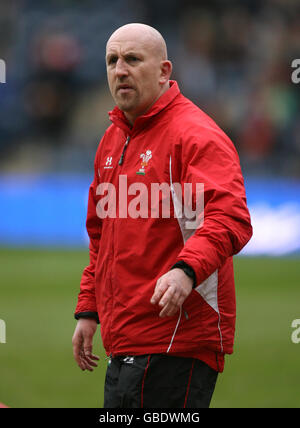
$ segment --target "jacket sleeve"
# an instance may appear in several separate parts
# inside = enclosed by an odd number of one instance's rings
[[[183,249],[178,255],[176,262],[182,261],[191,266],[196,275],[196,281],[198,285],[206,279],[217,269],[223,265],[227,258],[237,254],[246,244],[252,235],[252,229],[249,212],[247,207],[244,183],[238,156],[233,144],[226,135],[213,129],[202,138],[194,137],[189,138],[182,144],[181,161],[181,187],[186,183],[192,183],[191,197],[192,201],[188,202],[189,196],[185,191],[183,199],[185,205],[191,203],[198,219],[199,226],[194,230],[182,231],[187,238]],[[197,212],[196,203],[196,198],[202,197],[199,192],[196,196],[196,183],[202,183],[203,207],[202,212]]]
[[[96,210],[96,202],[95,198],[98,182],[98,178],[96,170],[96,160],[95,163],[95,170],[94,179],[89,189],[88,205],[86,227],[89,238],[89,254],[90,262],[83,272],[80,285],[80,291],[78,296],[78,300],[74,315],[76,319],[83,317],[90,317],[94,318],[99,322],[97,311],[95,292],[95,272],[99,246],[99,242],[101,234],[101,220],[97,217]]]

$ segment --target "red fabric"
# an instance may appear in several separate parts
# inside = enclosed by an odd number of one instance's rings
[[[188,353],[196,357],[205,351],[213,355],[233,352],[235,324],[235,295],[232,256],[240,251],[250,238],[252,232],[238,156],[232,143],[214,121],[181,94],[176,82],[171,82],[170,88],[152,107],[144,116],[139,117],[132,128],[117,107],[109,114],[113,124],[108,128],[99,145],[95,160],[95,177],[90,189],[86,228],[90,237],[90,264],[83,273],[76,312],[97,311],[100,319],[102,341],[108,355],[137,355],[153,353]],[[146,186],[150,200],[151,183],[178,183],[204,184],[204,224],[194,231],[182,229],[182,223],[174,214],[174,204],[171,196],[171,218],[151,218],[150,202],[147,211],[148,218],[132,218],[122,211],[133,206],[139,193],[125,196],[130,185]],[[157,279],[166,272],[179,260],[183,260],[193,268],[196,274],[198,286],[185,301],[181,313],[173,317],[162,318],[158,316],[160,309],[150,303]],[[115,197],[116,205],[116,218],[108,217],[101,220],[98,215],[103,207],[104,196],[99,194],[102,183],[112,183],[117,191],[110,194],[110,203]],[[130,140],[126,150],[123,163],[118,165],[128,135]],[[152,157],[143,166],[141,156],[151,150]],[[119,188],[120,176],[127,178],[127,186]],[[194,192],[191,201],[196,205],[196,197]],[[158,203],[162,207],[162,194]]]
[[[143,408],[143,401],[144,395],[143,397],[144,391],[144,386],[145,380],[147,373],[150,361],[151,354],[150,356],[149,354],[148,358],[147,365],[145,369],[143,378],[142,382],[141,395],[141,408]]]
[[[187,390],[185,398],[184,406],[182,407],[186,408],[186,404],[190,388],[190,385],[193,371],[195,360],[193,360],[192,366],[190,371],[188,383]]]
[[[195,352],[185,352],[173,354],[174,355],[178,357],[193,358],[199,359],[208,365],[213,369],[218,372],[223,372],[224,368],[225,361],[225,357],[223,353],[220,353],[212,351],[205,349],[200,349],[199,351]]]

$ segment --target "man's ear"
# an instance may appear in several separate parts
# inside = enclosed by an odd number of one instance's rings
[[[172,73],[172,69],[173,67],[171,61],[167,60],[161,62],[161,70],[160,83],[163,85],[168,82]]]

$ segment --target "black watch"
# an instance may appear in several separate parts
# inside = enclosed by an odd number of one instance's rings
[[[171,270],[175,268],[178,268],[183,270],[185,274],[193,280],[193,288],[195,288],[197,286],[196,275],[193,268],[183,261],[180,261],[176,263],[171,267]]]

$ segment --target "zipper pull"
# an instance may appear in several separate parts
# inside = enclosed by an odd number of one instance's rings
[[[128,136],[124,145],[122,153],[119,161],[119,165],[122,165],[123,163],[125,152],[130,140],[130,136]]]

